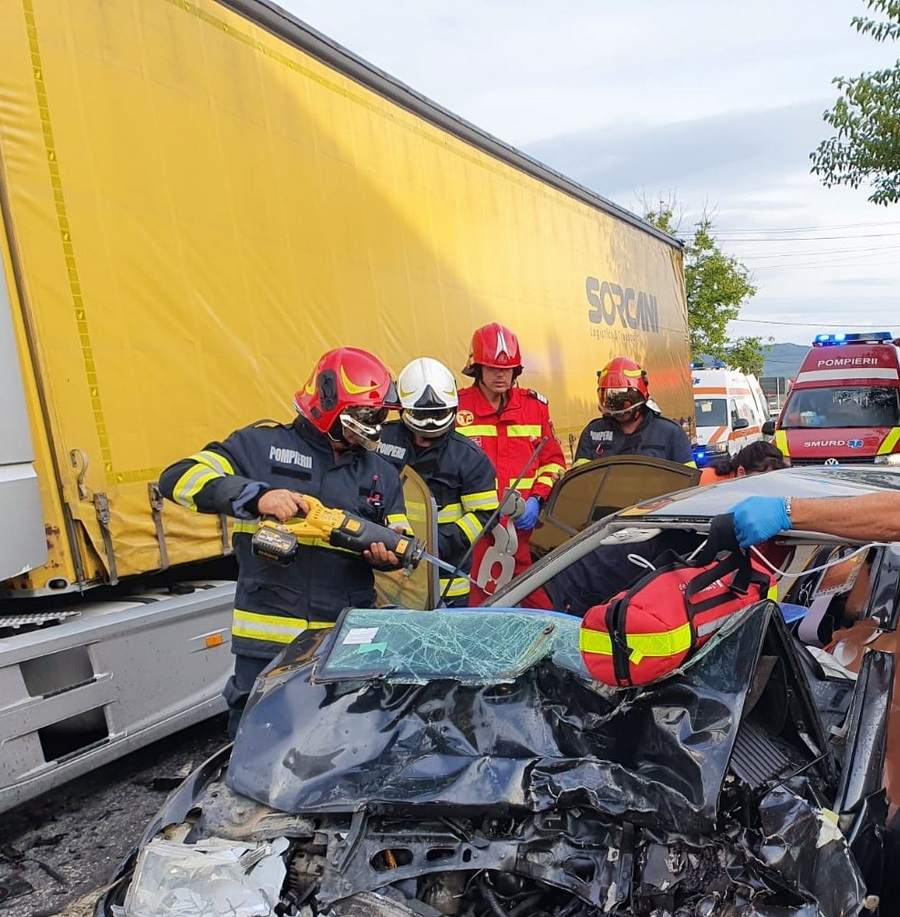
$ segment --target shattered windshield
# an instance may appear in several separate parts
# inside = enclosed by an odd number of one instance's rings
[[[511,681],[545,657],[554,654],[556,663],[587,677],[578,649],[579,619],[567,615],[517,610],[443,610],[439,613],[386,608],[349,610],[338,626],[327,655],[316,671],[315,681],[362,680],[377,678],[407,684],[450,678],[465,684],[491,684]]]

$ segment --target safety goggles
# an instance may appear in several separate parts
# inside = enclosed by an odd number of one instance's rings
[[[381,426],[388,416],[388,408],[381,406],[353,406],[346,407],[340,414],[340,419],[346,441],[361,445],[370,450],[374,451],[377,447],[380,438]]]
[[[429,409],[414,409],[404,409],[403,416],[414,423],[416,428],[426,431],[439,431],[447,428],[455,421],[456,409],[443,409],[439,410]]]
[[[624,413],[636,409],[645,403],[645,399],[641,395],[639,391],[633,388],[621,388],[617,389],[601,388],[598,392],[599,406],[602,411],[609,414]]]

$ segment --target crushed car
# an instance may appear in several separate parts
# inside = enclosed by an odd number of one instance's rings
[[[893,646],[871,649],[872,635],[896,630],[900,545],[850,545],[815,533],[783,532],[765,557],[786,570],[794,553],[810,557],[781,604],[770,599],[743,608],[672,676],[639,688],[611,688],[590,677],[579,650],[581,615],[641,576],[667,551],[686,557],[703,545],[712,520],[747,495],[841,496],[900,488],[900,469],[795,468],[667,494],[597,519],[547,554],[481,608],[421,610],[407,608],[347,609],[331,632],[313,631],[296,640],[259,678],[234,743],[206,762],[168,799],[97,904],[96,917],[198,917],[202,915],[338,917],[596,917],[607,914],[640,917],[835,917],[888,910],[886,755],[894,676]],[[553,612],[519,607],[539,587],[551,595]],[[812,614],[816,641],[802,642],[798,625]],[[842,645],[843,663],[822,647]],[[851,638],[856,626],[869,637],[856,645]]]

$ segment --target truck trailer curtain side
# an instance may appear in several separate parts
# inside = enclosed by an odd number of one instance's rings
[[[648,369],[655,398],[667,415],[691,423],[692,405],[681,244],[644,221],[447,112],[272,5],[258,0],[4,0],[0,5],[0,252],[10,302],[0,302],[0,343],[9,353],[18,421],[0,451],[0,477],[14,464],[21,483],[0,486],[0,513],[8,530],[29,534],[0,571],[0,596],[16,613],[15,634],[0,638],[0,677],[9,688],[0,710],[0,809],[137,745],[212,713],[227,669],[232,586],[211,580],[203,598],[166,594],[160,583],[191,574],[193,561],[221,560],[229,551],[231,522],[162,503],[155,485],[162,468],[232,430],[262,418],[290,421],[292,399],[322,351],[344,345],[371,349],[396,372],[414,356],[430,355],[461,371],[474,328],[498,320],[517,331],[525,360],[523,383],[547,396],[565,452],[596,411],[596,371],[617,353],[633,356]],[[152,594],[110,613],[82,603],[101,584],[127,591],[136,580]],[[55,627],[35,611],[46,596],[55,596]]]
[[[373,70],[369,87],[346,74],[365,71],[359,60],[334,49],[327,64],[304,49],[321,50],[321,38],[267,4],[241,2],[241,14],[212,0],[115,2],[5,2],[2,35],[4,111],[0,132],[4,199],[19,301],[32,335],[20,358],[34,367],[46,409],[46,431],[67,504],[86,534],[86,576],[109,575],[111,540],[119,578],[159,566],[159,544],[146,489],[164,465],[207,440],[261,417],[289,418],[291,397],[322,350],[344,344],[369,347],[396,370],[415,355],[429,354],[461,369],[473,328],[496,319],[516,329],[525,351],[526,383],[548,396],[560,435],[577,434],[594,412],[595,373],[608,357],[623,351],[647,365],[657,398],[671,417],[692,416],[680,246],[633,216],[535,164],[483,135],[434,106]],[[166,507],[166,537],[171,564],[221,549],[222,535],[209,520],[201,535]],[[99,522],[95,494],[104,494],[110,522]],[[281,37],[247,17],[278,21]],[[410,101],[404,108],[385,93]]]

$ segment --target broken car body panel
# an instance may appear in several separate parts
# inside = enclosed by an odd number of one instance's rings
[[[259,680],[226,768],[224,755],[170,800],[96,913],[111,916],[115,904],[134,917],[135,886],[147,893],[146,864],[171,854],[171,835],[190,845],[216,838],[231,841],[231,858],[280,856],[288,868],[278,904],[283,914],[369,915],[466,914],[475,917],[563,911],[573,917],[691,913],[753,917],[839,917],[877,905],[882,873],[881,839],[887,806],[881,778],[894,669],[891,653],[867,652],[857,677],[827,671],[792,637],[774,602],[761,602],[741,613],[674,676],[640,689],[613,690],[589,679],[577,651],[578,616],[508,607],[540,584],[556,597],[587,582],[566,576],[608,554],[599,576],[633,556],[651,558],[664,547],[696,547],[711,519],[743,497],[738,481],[671,495],[597,523],[534,566],[482,609],[424,612],[384,609],[348,610],[333,633],[309,635],[293,644]],[[759,487],[814,496],[870,491],[884,483],[804,470],[758,476]],[[185,887],[209,888],[205,873],[196,871]],[[822,536],[787,533],[797,543]],[[285,853],[271,853],[286,838]]]

